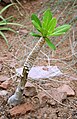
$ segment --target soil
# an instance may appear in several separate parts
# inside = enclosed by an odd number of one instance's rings
[[[7,78],[12,82],[6,87],[5,91],[7,91],[7,95],[0,95],[0,119],[77,119],[77,1],[75,0],[29,0],[27,1],[24,0],[20,1],[21,5],[17,3],[17,7],[10,7],[3,15],[5,18],[9,16],[14,16],[13,22],[17,22],[22,24],[26,27],[23,28],[12,26],[15,30],[19,32],[19,34],[15,34],[10,32],[5,31],[4,33],[6,36],[8,40],[9,44],[9,49],[6,43],[2,37],[0,35],[0,86]],[[34,111],[32,110],[28,111],[24,114],[19,114],[13,117],[10,113],[10,109],[14,107],[10,107],[7,103],[8,98],[14,93],[19,81],[19,79],[16,75],[16,68],[21,67],[22,67],[26,59],[26,58],[36,43],[38,39],[31,36],[30,37],[30,32],[34,30],[35,30],[32,25],[31,20],[31,15],[32,13],[36,13],[41,19],[41,17],[43,13],[47,8],[50,8],[52,12],[54,17],[58,18],[58,25],[61,25],[65,23],[70,23],[71,25],[71,29],[66,35],[54,38],[53,36],[52,41],[56,46],[57,48],[55,52],[51,51],[51,49],[45,44],[41,50],[41,51],[34,64],[34,66],[49,66],[49,65],[53,66],[57,66],[61,70],[64,75],[63,76],[55,77],[50,81],[49,79],[45,81],[39,81],[43,79],[41,79],[38,81],[28,80],[33,84],[34,84],[37,90],[37,94],[34,95],[30,97],[23,96],[24,100],[23,102],[22,100],[22,104],[27,103],[25,102],[32,103],[34,106]],[[64,100],[60,103],[51,98],[44,100],[43,98],[41,103],[38,97],[38,94],[42,91],[51,91],[53,87],[54,88],[57,88],[63,84],[62,81],[66,81],[65,82],[69,81],[68,85],[72,87],[73,91],[75,91],[75,95],[73,96],[67,96],[65,100]],[[4,90],[1,86],[0,91]],[[0,5],[0,9],[4,7]],[[42,96],[43,97],[43,94],[41,94]]]

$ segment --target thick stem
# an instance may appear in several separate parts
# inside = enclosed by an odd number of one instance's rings
[[[27,81],[28,74],[33,65],[35,61],[42,46],[44,45],[45,41],[42,37],[41,37],[38,42],[28,56],[25,63],[24,62],[24,66],[22,74],[20,78],[20,81],[16,90],[14,94],[15,95],[13,95],[8,99],[8,103],[11,105],[16,105],[20,103],[21,101],[22,96],[25,85]]]

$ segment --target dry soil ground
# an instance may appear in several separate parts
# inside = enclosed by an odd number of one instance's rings
[[[10,16],[8,15],[13,15],[14,17],[13,21],[23,24],[26,28],[13,27],[15,30],[19,32],[19,35],[9,32],[5,32],[5,34],[8,40],[10,48],[8,48],[4,40],[1,36],[0,39],[0,119],[77,119],[77,0],[32,0],[26,1],[28,0],[21,0],[21,5],[17,4],[18,7],[12,7],[7,10],[3,15],[5,17]],[[62,71],[63,75],[64,76],[55,77],[51,80],[47,79],[43,81],[41,78],[39,81],[37,81],[30,80],[27,82],[31,82],[29,90],[30,91],[32,91],[33,95],[29,94],[28,93],[27,97],[25,93],[23,97],[24,101],[17,107],[10,107],[7,103],[8,98],[13,94],[19,81],[19,80],[16,76],[16,71],[15,73],[16,68],[23,66],[23,64],[26,58],[38,39],[32,37],[29,33],[34,29],[31,22],[31,14],[35,12],[41,19],[41,17],[43,13],[47,8],[50,8],[53,14],[58,20],[58,25],[64,24],[65,23],[69,23],[71,24],[71,28],[69,32],[65,35],[60,37],[53,37],[52,40],[55,45],[56,45],[57,49],[55,53],[50,50],[46,44],[43,48],[42,48],[36,61],[33,66],[50,66],[48,65],[54,66],[58,66],[61,71]],[[64,85],[68,85],[74,92],[74,94],[67,95],[65,90],[65,95],[63,92],[63,96],[56,93],[56,89],[61,87],[62,85],[64,88]],[[33,90],[36,90],[37,88],[37,93]],[[0,8],[4,7],[0,5]],[[34,87],[32,86],[31,86],[33,83]],[[50,93],[53,92],[54,90],[54,93]],[[62,82],[65,81],[65,83]],[[54,97],[54,99],[51,98]],[[48,69],[43,69],[46,70]]]

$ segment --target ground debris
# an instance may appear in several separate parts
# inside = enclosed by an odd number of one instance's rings
[[[4,65],[0,63],[0,73],[2,70],[3,66]]]
[[[9,110],[9,112],[11,115],[12,116],[22,115],[30,111],[34,111],[34,107],[33,104],[29,103],[26,103],[16,106]]]
[[[58,68],[57,66],[34,66],[36,67],[32,67],[29,73],[28,77],[34,79],[40,79],[41,77],[41,79],[53,77],[57,76],[61,76],[62,74],[62,73]],[[16,70],[16,71],[18,75],[22,75],[23,68],[22,67],[17,69]]]
[[[0,91],[0,96],[5,96],[9,93],[7,91],[3,90]]]
[[[68,85],[64,84],[59,87],[57,89],[58,92],[62,92],[63,94],[63,92],[67,93],[67,96],[74,96],[75,94],[74,90]]]
[[[27,82],[25,86],[25,91],[24,89],[23,95],[27,96],[28,97],[32,97],[36,95],[37,95],[36,87],[31,83],[29,82]]]
[[[6,89],[5,90],[9,88],[9,87],[12,83],[12,80],[8,80],[4,81],[4,82],[0,84],[0,88],[2,89]]]

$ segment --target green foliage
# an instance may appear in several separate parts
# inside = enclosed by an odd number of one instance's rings
[[[45,29],[47,29],[48,26],[50,21],[51,21],[52,17],[51,11],[49,9],[45,11],[43,15],[42,27]]]
[[[54,50],[56,49],[55,45],[49,40],[50,39],[46,37],[45,40],[49,47]]]
[[[6,6],[1,10],[0,11],[0,20],[1,18],[0,23],[0,34],[4,39],[7,45],[8,45],[8,41],[6,37],[3,32],[4,31],[10,31],[16,33],[16,31],[6,25],[10,25],[23,26],[21,24],[15,23],[10,22],[9,19],[10,21],[12,17],[13,19],[13,16],[7,17],[9,18],[4,18],[2,15],[3,12],[7,10],[5,9],[7,9],[11,6],[15,4],[13,3],[14,4],[10,4]]]
[[[36,14],[32,14],[31,19],[34,26],[39,32],[39,34],[32,32],[31,33],[32,36],[39,37],[43,37],[48,45],[48,46],[54,50],[56,49],[54,44],[50,41],[48,37],[51,36],[59,36],[66,33],[70,28],[71,26],[68,24],[67,24],[60,26],[56,27],[57,23],[57,19],[53,17],[52,18],[52,14],[50,10],[51,9],[48,9],[44,12],[42,22],[40,20],[37,16]]]
[[[39,23],[37,24],[41,27],[42,26],[40,21],[38,17],[34,14],[32,14],[31,19],[35,21],[37,23]]]

